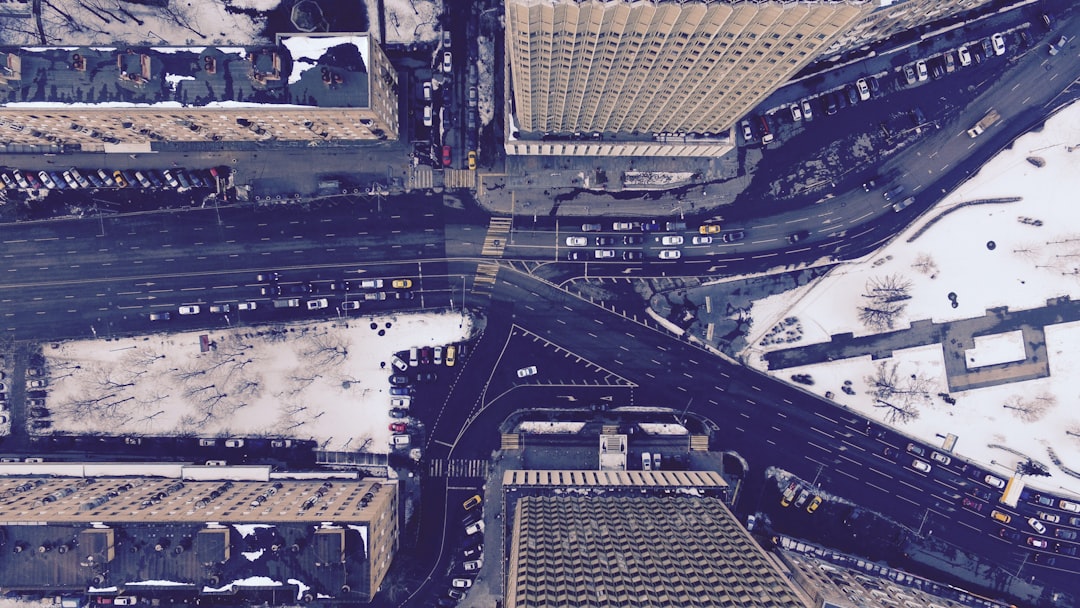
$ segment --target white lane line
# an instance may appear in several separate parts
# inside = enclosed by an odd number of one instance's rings
[[[827,453],[832,453],[832,450],[816,444],[812,442],[806,442],[811,446],[817,448]]]
[[[837,424],[838,422],[837,420],[830,418],[820,413],[816,412],[814,412],[815,415],[828,421],[834,424]]]

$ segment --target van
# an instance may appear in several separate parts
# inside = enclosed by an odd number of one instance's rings
[[[167,321],[171,319],[171,312],[157,312],[155,313],[150,313],[149,318],[153,321]]]
[[[409,367],[417,367],[419,363],[418,352],[418,348],[412,347],[409,352]]]
[[[382,279],[370,279],[366,280],[361,280],[360,285],[361,289],[379,289],[383,287],[384,283]]]
[[[390,446],[394,448],[401,447],[407,447],[410,443],[410,436],[406,434],[396,434],[391,436],[390,441]]]
[[[210,305],[210,313],[230,313],[230,305],[226,304],[221,305]]]
[[[300,305],[300,300],[295,298],[291,299],[279,300],[274,300],[273,304],[275,308],[298,308]]]
[[[227,466],[227,462],[223,460],[209,460],[205,462],[205,466],[211,466],[220,467]]]

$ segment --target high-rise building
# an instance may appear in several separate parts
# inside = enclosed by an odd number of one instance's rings
[[[28,151],[60,147],[102,152],[150,151],[170,146],[212,150],[231,142],[284,142],[335,143],[397,138],[399,128],[396,71],[377,43],[368,34],[281,34],[277,45],[242,47],[0,47],[0,124],[3,134],[2,144],[10,150]]]
[[[881,0],[873,11],[836,40],[825,53],[838,53],[876,43],[907,32],[917,35],[920,27],[933,26],[935,22],[944,21],[987,4],[992,0]]]
[[[740,118],[838,39],[877,5],[872,0],[804,1],[758,0],[506,0],[506,52],[509,63],[514,131],[505,146],[510,154],[713,155],[730,145],[721,141]],[[572,140],[561,145],[551,140]]]
[[[398,544],[398,486],[383,479],[293,479],[283,477],[252,481],[245,467],[184,467],[184,478],[112,476],[130,463],[111,468],[105,463],[87,463],[83,476],[65,477],[32,474],[0,477],[0,588],[29,593],[68,593],[104,597],[99,603],[111,603],[117,595],[174,603],[244,603],[297,604],[320,596],[344,604],[368,603],[383,582]]]

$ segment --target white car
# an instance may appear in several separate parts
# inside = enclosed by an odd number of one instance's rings
[[[624,231],[633,230],[635,227],[632,222],[614,222],[612,226],[612,230],[617,231]]]
[[[531,376],[536,375],[538,371],[536,366],[529,366],[517,370],[517,377],[522,378]]]
[[[614,258],[617,253],[613,250],[594,250],[594,257],[597,259],[607,259]]]
[[[923,461],[914,458],[912,465],[913,468],[924,473],[929,473],[931,470],[931,465]]]
[[[995,55],[999,56],[1005,53],[1005,44],[1003,36],[999,33],[995,33],[991,38],[992,43],[994,52]]]
[[[1005,481],[992,475],[987,474],[984,478],[984,480],[987,484],[999,489],[1005,488],[1006,483]]]
[[[916,69],[918,81],[924,81],[928,79],[928,74],[926,62],[921,60],[916,63]]]
[[[225,441],[225,447],[230,448],[242,448],[244,445],[244,439],[229,439]]]
[[[423,97],[425,101],[431,101],[432,97],[432,87],[430,81],[425,81],[422,86],[423,93]]]
[[[328,307],[328,300],[324,298],[307,301],[306,306],[308,310],[318,310],[323,309]]]
[[[869,88],[866,79],[857,79],[856,85],[858,92],[860,100],[863,101],[869,100],[871,96]]]
[[[588,243],[587,237],[579,237],[567,237],[565,242],[567,246],[574,247],[586,246]]]
[[[678,250],[661,250],[659,253],[659,258],[665,260],[673,260],[681,258],[681,252]]]
[[[965,67],[971,65],[972,59],[970,53],[966,47],[960,47],[957,52],[961,67]]]
[[[652,458],[650,452],[643,452],[641,456],[642,468],[643,471],[652,471]]]
[[[454,578],[452,581],[452,586],[456,588],[470,588],[473,583],[472,579],[464,578]]]
[[[808,100],[803,100],[801,103],[802,113],[805,119],[809,121],[813,119],[813,113],[811,105]]]
[[[482,568],[483,561],[479,559],[478,560],[465,561],[463,566],[465,571],[469,572],[473,572],[478,570]]]
[[[746,119],[741,122],[741,128],[742,126],[744,140],[748,143],[754,140],[753,134],[751,129],[750,124]]]
[[[427,127],[431,127],[433,123],[432,107],[430,105],[426,105],[423,110],[423,124]]]
[[[661,237],[661,244],[667,246],[678,245],[682,245],[684,242],[684,237],[676,235],[670,235]]]
[[[692,244],[697,245],[705,245],[713,243],[713,237],[707,236],[693,236],[692,239]]]
[[[1035,518],[1028,518],[1027,522],[1034,530],[1040,534],[1046,534],[1046,528],[1044,524]]]
[[[355,310],[360,307],[360,303],[356,301],[346,301],[341,304],[340,308],[343,310]]]
[[[452,55],[450,51],[447,51],[443,53],[442,69],[444,73],[451,73],[452,69]]]
[[[484,532],[484,521],[478,521],[466,527],[466,534],[471,535]]]
[[[238,310],[243,311],[249,311],[257,309],[257,302],[243,302],[238,304]]]
[[[408,409],[410,405],[411,401],[411,397],[407,396],[400,397],[395,397],[391,399],[390,406],[393,408]]]
[[[1064,500],[1060,500],[1059,505],[1060,508],[1068,511],[1080,513],[1080,504]]]
[[[940,453],[935,451],[931,453],[931,459],[935,460],[941,464],[946,466],[951,463],[951,457]]]
[[[792,104],[790,109],[793,121],[801,121],[803,117],[802,112],[798,103]]]
[[[179,307],[179,315],[195,315],[200,313],[201,311],[200,307],[196,305],[189,306],[183,306]]]

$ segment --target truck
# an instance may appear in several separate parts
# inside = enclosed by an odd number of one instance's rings
[[[1025,487],[1025,483],[1020,476],[1014,475],[1009,480],[999,500],[999,503],[1015,508]]]
[[[973,139],[985,131],[985,129],[997,122],[1000,118],[1000,116],[996,110],[990,110],[985,116],[970,129],[967,130],[968,135]]]
[[[296,308],[300,306],[300,300],[295,298],[288,299],[274,300],[273,303],[274,308]]]

